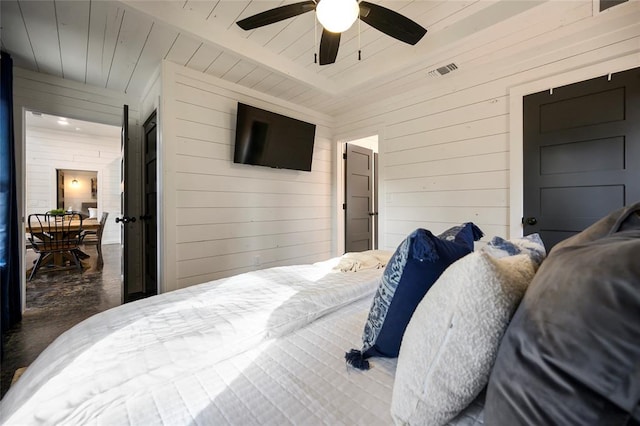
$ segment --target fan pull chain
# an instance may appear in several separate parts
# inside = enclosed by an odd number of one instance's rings
[[[317,64],[318,60],[317,58],[318,54],[317,35],[317,16],[316,18],[314,14],[314,64]]]
[[[358,53],[358,59],[360,62],[361,58],[361,39],[360,35],[361,31],[360,18],[360,12],[358,11]]]

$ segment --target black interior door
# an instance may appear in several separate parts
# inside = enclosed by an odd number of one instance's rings
[[[121,241],[122,254],[121,261],[121,272],[123,284],[122,297],[122,302],[125,303],[131,300],[129,296],[130,292],[130,278],[128,273],[130,266],[130,246],[128,243],[130,236],[127,225],[132,219],[126,215],[129,210],[129,203],[127,195],[127,177],[128,173],[126,168],[127,164],[128,147],[129,143],[128,105],[124,105],[123,108],[121,138],[121,165],[120,188],[121,210],[124,216],[115,218],[116,223],[120,223]]]
[[[373,189],[373,150],[351,144],[346,144],[345,181],[345,251],[349,252],[369,250],[373,248],[373,238],[372,233],[374,212],[372,203]]]
[[[141,209],[140,201],[141,197],[140,150],[139,145],[140,141],[139,132],[130,133],[129,110],[126,104],[123,109],[123,118],[121,148],[121,205],[122,217],[116,217],[115,221],[121,225],[122,263],[121,270],[123,281],[122,299],[124,303],[136,300],[146,296],[144,291],[143,274],[141,223],[137,217]]]
[[[373,180],[374,184],[373,214],[373,249],[378,249],[379,241],[379,218],[378,214],[379,186],[379,169],[378,154],[376,151],[374,154],[374,176]]]
[[[523,101],[524,139],[524,234],[536,232],[540,234],[548,250],[558,242],[581,231],[611,211],[640,199],[640,68],[626,71],[581,82],[526,96]]]
[[[158,248],[157,241],[157,131],[156,111],[155,110],[143,125],[143,158],[144,168],[143,185],[144,191],[143,214],[140,218],[142,221],[143,229],[144,291],[146,296],[157,295],[157,252]]]

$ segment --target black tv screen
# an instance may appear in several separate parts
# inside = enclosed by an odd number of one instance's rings
[[[234,163],[247,164],[306,171],[311,171],[316,125],[244,104],[238,103],[235,140]]]

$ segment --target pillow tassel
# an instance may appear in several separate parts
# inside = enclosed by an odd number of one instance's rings
[[[345,353],[346,362],[355,368],[362,370],[369,370],[370,366],[369,361],[365,360],[363,354],[360,350],[352,349],[349,352]]]

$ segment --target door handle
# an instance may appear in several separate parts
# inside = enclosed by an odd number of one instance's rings
[[[125,215],[124,214],[122,218],[118,218],[118,216],[115,220],[115,222],[118,223],[123,222],[121,223],[126,224],[130,222],[132,223],[136,222],[136,218],[132,216],[133,217],[130,217]]]
[[[536,225],[537,223],[537,219],[534,217],[529,217],[525,219],[524,220],[523,222],[528,225]]]

